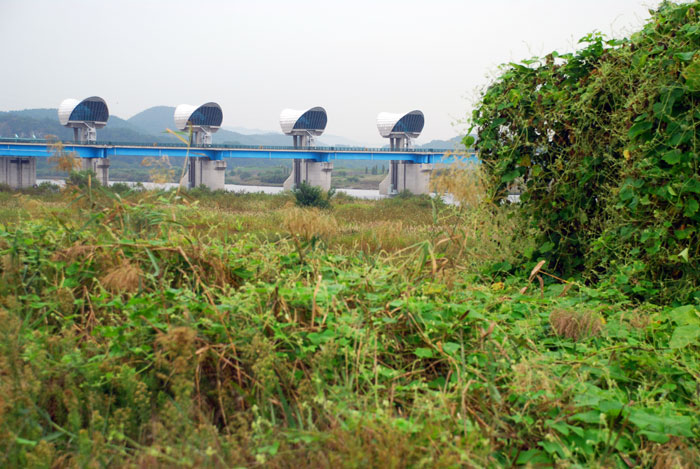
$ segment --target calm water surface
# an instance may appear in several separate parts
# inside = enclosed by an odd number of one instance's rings
[[[230,192],[243,193],[255,193],[276,194],[283,192],[283,187],[279,186],[265,186],[245,185],[225,184],[225,190]],[[385,197],[380,195],[378,190],[352,189],[337,189],[338,192],[342,192],[354,197],[365,199],[379,199]],[[170,189],[178,187],[178,183],[161,183],[143,182],[142,185],[147,189]],[[65,181],[61,179],[37,179],[37,184],[44,182],[49,182],[61,186],[65,185]],[[110,185],[120,182],[132,186],[139,184],[135,182],[114,181],[110,181]]]

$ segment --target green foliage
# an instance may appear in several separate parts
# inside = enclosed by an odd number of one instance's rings
[[[302,210],[288,205],[291,197],[211,192],[130,192],[122,196],[99,186],[94,191],[64,190],[65,200],[21,194],[0,198],[0,436],[0,467],[34,467],[60,465],[235,467],[246,466],[297,467],[497,467],[544,464],[585,467],[691,465],[697,460],[700,417],[697,406],[700,311],[692,303],[674,308],[634,303],[611,284],[592,289],[576,284],[545,284],[534,294],[519,293],[527,278],[508,277],[497,283],[479,277],[474,259],[494,260],[508,248],[500,232],[519,222],[512,206],[496,207],[470,217],[466,206],[443,206],[423,197],[362,202],[344,197],[333,213],[309,210],[317,219],[284,233],[284,217]],[[374,245],[344,241],[364,229],[377,238]],[[583,312],[589,320],[585,334],[567,334]],[[324,227],[323,243],[293,235]],[[485,252],[481,239],[496,239]]]
[[[108,188],[109,190],[118,194],[122,194],[122,195],[130,192],[135,189],[129,185],[125,183],[117,182],[118,183],[114,183],[110,184]],[[136,189],[143,188],[142,184],[141,186],[137,186]]]
[[[287,168],[274,168],[264,171],[259,174],[260,182],[268,184],[280,184],[284,183],[289,176],[290,172]],[[243,174],[241,174],[241,178],[244,179]]]
[[[94,186],[96,187],[101,185],[95,174],[93,170],[82,170],[78,171],[71,171],[66,181],[66,184],[79,188],[83,189],[89,186]]]
[[[607,40],[597,33],[582,38],[583,49],[571,54],[552,53],[541,59],[537,58],[507,65],[498,79],[488,88],[472,118],[479,131],[478,152],[500,185],[497,199],[505,196],[509,187],[523,185],[521,205],[539,229],[537,256],[549,259],[564,274],[583,272],[594,278],[626,271],[618,280],[618,286],[631,294],[668,300],[688,297],[700,285],[699,266],[700,191],[698,137],[698,90],[700,63],[700,28],[698,21],[699,2],[680,4],[664,2],[641,30],[625,40]]]
[[[305,182],[303,182],[296,187],[292,191],[294,195],[297,205],[301,207],[315,207],[323,209],[329,209],[331,206],[330,201],[335,193],[335,189],[333,187],[327,192],[320,188],[321,187],[311,185]]]

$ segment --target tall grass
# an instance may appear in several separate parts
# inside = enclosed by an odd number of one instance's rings
[[[425,197],[372,201],[337,198],[331,212],[298,208],[289,196],[212,193],[205,191],[115,193],[99,186],[91,190],[70,187],[59,194],[0,196],[0,467],[142,466],[152,467],[486,467],[546,464],[590,466],[632,465],[689,466],[698,458],[695,394],[697,347],[678,338],[698,312],[691,304],[677,310],[635,304],[612,288],[589,289],[577,284],[565,291],[556,281],[531,294],[519,294],[528,276],[504,276],[492,265],[515,260],[517,251],[530,246],[513,207],[490,205],[479,196],[451,207]],[[451,183],[476,177],[455,172]]]

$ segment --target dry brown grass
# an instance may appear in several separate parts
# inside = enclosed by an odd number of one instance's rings
[[[102,285],[109,291],[115,293],[127,292],[132,293],[137,291],[139,287],[143,273],[139,267],[129,263],[128,261],[123,261],[122,263],[109,270],[101,280]]]
[[[629,312],[623,312],[620,316],[620,322],[626,323],[633,328],[638,329],[646,329],[651,323],[651,318],[649,313],[635,309]]]
[[[513,373],[512,386],[518,392],[523,393],[543,391],[548,395],[552,395],[557,389],[557,383],[547,366],[530,359],[524,359],[513,366]],[[546,396],[541,397],[546,398]]]
[[[306,240],[316,237],[326,240],[339,233],[338,223],[335,217],[318,209],[312,208],[289,207],[283,211],[283,227],[293,236]]]
[[[680,438],[674,437],[667,443],[659,447],[650,448],[654,455],[654,460],[653,467],[656,469],[685,469],[696,468],[700,459],[700,451],[698,448],[689,446]]]
[[[8,281],[19,272],[19,266],[17,261],[9,254],[0,257],[0,276],[3,280]]]
[[[150,180],[155,183],[167,183],[175,181],[176,168],[172,167],[171,163],[167,155],[163,155],[161,158],[151,157],[147,157],[143,159],[141,165],[145,167],[150,167],[149,172]]]
[[[55,135],[46,135],[45,138],[50,141],[49,150],[53,155],[47,159],[49,162],[54,164],[54,169],[65,172],[70,172],[81,168],[81,161],[76,152],[66,152],[63,144]]]
[[[369,222],[353,225],[349,230],[345,230],[345,239],[339,239],[339,243],[344,246],[351,248],[357,248],[363,251],[368,252],[386,251],[391,252],[405,248],[425,239],[429,234],[429,227],[422,225],[410,225],[400,220],[383,221]]]
[[[574,340],[579,340],[588,337],[598,335],[602,330],[604,324],[602,318],[597,314],[587,311],[579,312],[561,309],[553,311],[550,315],[550,323],[556,335],[562,337]]]
[[[73,262],[80,259],[85,259],[90,257],[96,251],[97,247],[92,245],[75,245],[63,250],[56,251],[52,256],[52,260],[57,261],[62,261]]]
[[[444,194],[450,194],[460,205],[474,207],[481,205],[487,195],[489,186],[489,182],[485,172],[480,165],[471,162],[463,161],[455,163],[440,171],[437,175],[431,182],[432,187],[437,193]]]
[[[508,204],[499,206],[492,203],[491,196],[492,184],[482,166],[467,162],[455,164],[441,171],[433,180],[433,187],[439,194],[450,194],[456,203],[454,210],[446,211],[448,215],[439,220],[444,229],[446,238],[438,242],[444,254],[463,269],[471,271],[479,271],[486,265],[501,262],[508,262],[514,265],[520,261],[521,253],[533,249],[535,236],[517,208]]]
[[[42,203],[37,200],[24,195],[20,195],[17,200],[21,208],[31,213],[36,213],[41,211],[44,207]]]

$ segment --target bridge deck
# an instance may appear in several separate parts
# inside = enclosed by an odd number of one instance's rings
[[[302,159],[309,159],[317,161],[350,160],[396,160],[423,163],[451,162],[456,158],[467,156],[467,152],[417,148],[397,150],[381,148],[343,147],[319,147],[299,148],[280,146],[215,145],[192,147],[176,143],[97,142],[92,144],[84,144],[62,143],[63,151],[73,152],[80,158],[108,158],[116,156],[127,156],[160,157],[166,155],[170,157],[183,157],[188,155],[194,157],[207,157],[212,160],[220,160],[224,158]],[[46,140],[0,138],[0,156],[50,157],[56,153],[54,143]]]

